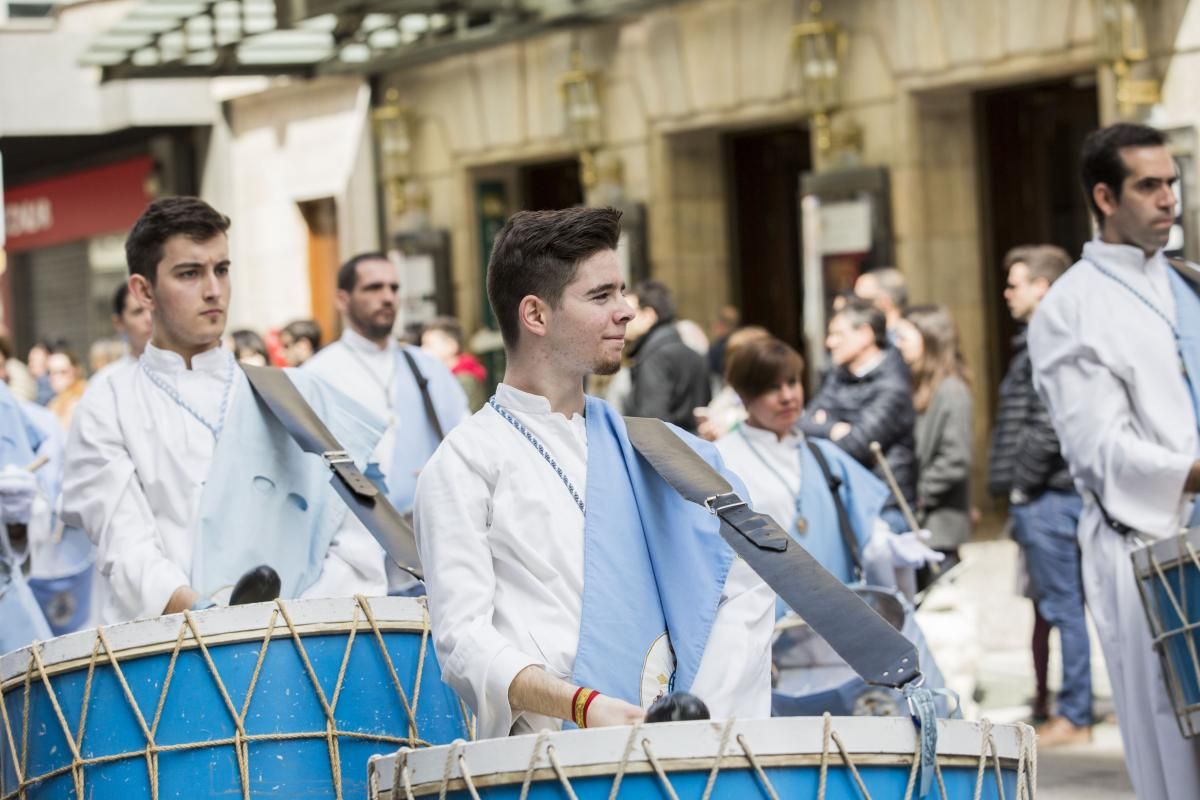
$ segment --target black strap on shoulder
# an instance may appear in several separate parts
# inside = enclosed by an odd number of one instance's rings
[[[440,443],[445,438],[443,429],[437,416],[435,407],[430,393],[428,389],[428,380],[419,369],[415,359],[407,349],[402,347],[401,351],[411,370],[416,381],[421,394],[427,418]]]
[[[1200,291],[1200,265],[1182,258],[1167,257],[1166,261],[1178,274],[1191,284],[1193,289]]]
[[[855,578],[860,581],[863,576],[863,567],[859,544],[843,499],[840,492],[843,481],[839,476],[834,475],[823,452],[813,439],[809,437],[805,437],[807,445],[817,462],[825,479],[831,493],[837,516],[840,533],[853,565]]]
[[[259,367],[242,364],[243,369],[257,398],[288,432],[301,450],[321,456],[333,473],[332,484],[337,493],[398,566],[418,578],[422,577],[413,529],[372,481],[365,477],[348,454],[295,386],[284,370],[271,367]]]
[[[917,648],[795,542],[769,516],[755,512],[734,492],[727,480],[659,419],[625,418],[629,439],[642,458],[684,499],[702,506],[719,518],[721,538],[868,683],[900,688],[920,676]]]

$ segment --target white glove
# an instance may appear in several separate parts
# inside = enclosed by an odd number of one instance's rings
[[[11,525],[27,525],[32,515],[34,501],[38,494],[38,484],[34,474],[9,464],[0,473],[0,524]]]
[[[925,529],[892,535],[885,538],[890,550],[893,568],[919,568],[928,563],[937,563],[945,560],[945,554],[932,549],[925,543],[931,539],[931,532]]]

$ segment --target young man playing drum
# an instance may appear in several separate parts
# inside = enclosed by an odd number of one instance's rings
[[[230,221],[198,198],[176,197],[154,201],[134,225],[126,242],[130,290],[153,315],[153,337],[136,365],[118,371],[80,402],[69,437],[64,480],[64,522],[85,529],[98,548],[98,564],[111,589],[101,619],[112,622],[176,612],[221,601],[243,572],[264,563],[278,571],[284,597],[322,597],[386,591],[383,551],[329,486],[329,469],[319,457],[303,453],[256,399],[246,377],[221,343],[231,294],[227,231]],[[364,461],[382,434],[382,425],[353,401],[315,380],[292,371],[293,382],[356,461]]]
[[[1200,739],[1184,739],[1179,731],[1150,637],[1129,554],[1141,544],[1132,532],[1153,538],[1167,537],[1200,521],[1200,476],[1198,416],[1200,393],[1200,338],[1179,334],[1200,325],[1200,302],[1194,284],[1171,266],[1163,254],[1175,217],[1177,170],[1161,132],[1141,125],[1119,124],[1092,133],[1085,142],[1082,166],[1084,187],[1099,225],[1099,237],[1085,245],[1081,259],[1054,283],[1034,314],[1029,329],[1029,349],[1037,385],[1048,406],[1074,479],[1087,499],[1078,525],[1085,596],[1097,627],[1111,681],[1130,775],[1138,797],[1178,800],[1200,798]]]
[[[619,211],[581,208],[516,214],[497,235],[489,265],[486,288],[506,345],[507,365],[504,381],[489,404],[452,431],[419,477],[415,511],[417,535],[426,577],[435,645],[444,676],[477,713],[481,738],[559,727],[565,721],[588,727],[636,722],[655,699],[670,691],[689,691],[707,702],[713,717],[756,717],[770,714],[769,646],[773,620],[773,592],[719,539],[717,519],[673,492],[632,450],[622,418],[603,402],[584,395],[584,380],[591,374],[611,374],[618,368],[632,309],[623,297],[624,286],[616,251],[620,230]],[[718,469],[724,468],[712,446],[687,436],[688,443]]]

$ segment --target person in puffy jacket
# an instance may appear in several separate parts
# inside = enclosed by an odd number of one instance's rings
[[[805,410],[799,426],[806,435],[828,438],[882,478],[883,473],[870,448],[872,442],[879,443],[903,495],[911,506],[915,506],[917,477],[914,440],[915,417],[910,373],[898,351],[888,345],[885,316],[869,302],[858,298],[851,298],[829,321],[826,344],[834,366]],[[894,497],[882,515],[894,531],[900,532],[908,529]]]

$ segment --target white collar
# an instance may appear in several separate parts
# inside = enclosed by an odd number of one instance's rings
[[[219,343],[217,345],[191,357],[191,371],[224,375],[234,355]],[[148,342],[141,358],[145,360],[146,366],[158,372],[167,373],[186,371],[187,366],[182,356],[177,352],[159,348]]]
[[[553,413],[549,399],[543,396],[522,391],[508,384],[502,382],[497,385],[496,398],[498,403],[511,411],[537,415],[549,415]],[[582,418],[580,414],[574,414],[571,419]]]
[[[851,370],[852,374],[859,378],[863,377],[870,373],[882,363],[886,357],[886,352],[881,350],[876,357],[860,368]]]
[[[399,346],[391,336],[388,337],[385,344],[382,348],[377,344],[358,333],[347,325],[344,329],[340,340],[348,347],[357,352],[369,355],[377,355],[394,350]]]
[[[1151,271],[1165,268],[1164,258],[1162,249],[1147,257],[1142,249],[1133,245],[1108,243],[1097,238],[1084,244],[1083,258],[1106,268],[1132,272],[1137,275],[1146,275]]]
[[[739,424],[739,429],[754,446],[767,446],[783,448],[797,448],[803,443],[802,435],[794,432],[786,435],[781,439],[772,431],[756,427],[746,421]]]

